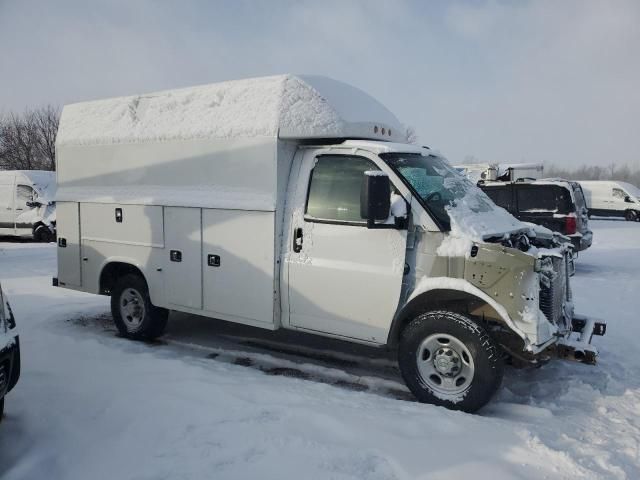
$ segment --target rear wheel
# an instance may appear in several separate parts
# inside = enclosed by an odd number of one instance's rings
[[[158,337],[164,333],[168,318],[168,310],[154,306],[151,302],[146,282],[140,275],[128,274],[117,280],[111,294],[111,309],[114,322],[121,335],[136,340],[150,340]]]
[[[407,385],[419,401],[468,412],[475,412],[489,401],[501,384],[503,373],[503,363],[500,349],[486,331],[472,320],[461,314],[445,311],[423,313],[408,324],[401,336],[398,355],[400,370]]]

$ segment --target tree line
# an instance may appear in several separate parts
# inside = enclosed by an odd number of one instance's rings
[[[25,110],[21,115],[13,112],[0,115],[0,170],[55,170],[55,140],[59,124],[60,110],[54,106],[48,105],[43,107]]]
[[[544,174],[545,177],[563,178],[571,180],[610,180],[623,181],[640,187],[640,167],[631,168],[627,165],[619,165],[612,163],[606,166],[581,166],[573,169],[569,169],[552,165],[545,165]]]
[[[0,170],[55,170],[55,140],[59,123],[60,109],[51,105],[26,110],[21,114],[14,113],[0,114]],[[620,166],[612,163],[605,166],[582,166],[570,169],[553,165],[545,165],[545,177],[556,177],[574,180],[614,180],[623,181],[640,186],[640,167],[631,168],[627,165]],[[407,127],[406,134],[408,143],[415,143],[417,138],[414,127]],[[466,157],[464,163],[476,163],[480,162],[474,157]]]

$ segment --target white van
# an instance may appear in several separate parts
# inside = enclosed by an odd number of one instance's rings
[[[623,217],[629,221],[640,221],[640,189],[631,184],[617,181],[579,181],[584,193],[588,209],[590,215],[616,217]]]
[[[56,222],[54,200],[56,183],[55,172],[38,170],[14,170],[12,171],[0,171],[0,235],[24,237],[31,237],[37,241],[48,242],[53,241],[55,237],[55,226]]]
[[[70,105],[63,109],[57,141],[58,167],[58,275],[53,285],[110,296],[114,322],[123,336],[145,340],[163,334],[170,309],[273,330],[285,328],[372,345],[397,348],[400,368],[407,385],[419,400],[473,412],[487,403],[500,384],[506,354],[535,365],[555,355],[594,363],[597,352],[590,343],[593,334],[604,334],[604,324],[573,314],[568,270],[569,248],[547,229],[537,233],[494,204],[485,194],[429,149],[404,143],[402,124],[384,106],[357,88],[323,77],[281,75]]]

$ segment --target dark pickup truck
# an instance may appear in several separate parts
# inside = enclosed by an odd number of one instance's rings
[[[543,180],[520,180],[512,182],[492,181],[480,181],[478,185],[497,205],[504,208],[520,220],[540,225],[569,237],[576,251],[583,251],[591,246],[593,235],[588,223],[588,213],[582,189],[579,183],[560,179],[547,179]]]

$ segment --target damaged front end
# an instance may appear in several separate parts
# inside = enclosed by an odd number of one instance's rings
[[[579,361],[584,363],[595,364],[598,351],[591,343],[594,335],[604,335],[606,331],[606,322],[581,315],[575,314],[570,283],[570,271],[572,263],[572,252],[570,248],[556,248],[556,251],[540,252],[536,264],[540,280],[539,309],[551,323],[557,326],[558,330],[555,335],[556,341],[547,348],[547,352],[561,358]]]
[[[563,236],[549,231],[532,232],[518,232],[495,239],[484,247],[492,250],[501,245],[504,253],[512,257],[510,273],[505,275],[505,280],[511,277],[508,296],[503,302],[511,318],[520,331],[524,345],[505,342],[506,350],[527,363],[534,364],[548,360],[553,357],[574,360],[589,364],[595,364],[598,351],[591,343],[593,335],[605,335],[606,323],[601,320],[575,314],[570,281],[573,267],[573,247]],[[494,296],[501,296],[499,283],[505,284],[504,280],[493,285],[490,291]],[[526,268],[527,260],[533,260],[532,268]],[[470,271],[478,267],[471,262]],[[473,274],[469,280],[474,281]]]

